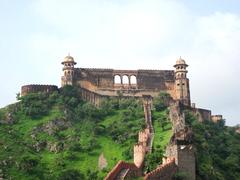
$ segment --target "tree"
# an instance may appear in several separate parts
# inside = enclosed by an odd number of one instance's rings
[[[64,171],[60,174],[59,179],[62,180],[80,180],[85,179],[85,177],[82,173],[77,170],[73,169],[69,169]]]
[[[154,98],[153,102],[154,108],[155,106],[156,111],[161,111],[166,109],[169,103],[169,101],[171,97],[168,93],[164,92],[161,92],[158,97]]]

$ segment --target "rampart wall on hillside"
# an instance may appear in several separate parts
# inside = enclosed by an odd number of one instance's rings
[[[148,173],[144,176],[144,180],[168,180],[172,179],[174,175],[177,171],[177,168],[178,170],[176,163],[175,165],[175,160],[173,157],[172,159],[168,158],[166,162],[162,162],[164,163],[162,164],[154,170]]]
[[[54,85],[42,85],[33,84],[29,85],[26,85],[21,87],[21,96],[24,96],[30,93],[34,93],[43,92],[49,93],[51,92],[58,91],[58,87]]]
[[[166,157],[169,157],[174,158],[179,171],[182,172],[186,173],[191,180],[195,180],[196,176],[195,158],[194,149],[192,142],[192,138],[193,134],[191,128],[185,122],[184,106],[179,102],[175,102],[170,105],[170,119],[172,123],[173,135],[170,142],[167,147],[165,153]]]

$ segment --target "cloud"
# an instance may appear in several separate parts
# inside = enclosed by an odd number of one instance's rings
[[[26,82],[32,82],[60,84],[61,67],[60,63],[64,56],[69,52],[74,56],[80,67],[102,67],[124,69],[137,69],[141,68],[152,69],[171,69],[178,55],[184,57],[189,65],[189,73],[192,97],[193,101],[202,107],[206,107],[212,109],[214,113],[222,113],[228,120],[229,124],[235,124],[240,115],[236,108],[240,106],[240,97],[237,96],[240,86],[237,82],[240,52],[237,47],[240,43],[240,15],[229,12],[216,11],[210,14],[193,12],[186,2],[174,0],[131,0],[115,1],[105,0],[101,1],[95,0],[86,1],[78,0],[36,0],[27,6],[26,14],[29,13],[28,21],[38,26],[21,38],[22,51],[28,50],[27,55],[20,59],[24,59],[24,65],[32,66],[23,74],[35,74],[26,78]],[[27,23],[22,25],[27,29],[29,25]]]
[[[104,3],[92,1],[88,3],[83,3],[83,1],[58,1],[56,9],[56,1],[39,0],[34,6],[40,19],[51,26],[59,33],[63,34],[61,45],[59,42],[52,44],[58,44],[55,48],[62,49],[57,46],[64,46],[74,54],[91,63],[102,61],[94,66],[107,65],[114,60],[117,67],[127,68],[142,68],[148,66],[150,60],[152,64],[152,68],[156,67],[156,61],[151,61],[150,56],[154,57],[159,54],[167,55],[167,48],[175,44],[177,34],[176,31],[181,32],[186,24],[189,18],[186,13],[187,9],[182,5],[173,1],[127,1],[121,5],[108,1],[100,1]],[[46,41],[55,39],[47,37]],[[137,65],[136,67],[136,61],[141,61]],[[123,61],[129,62],[126,64],[121,62]]]
[[[214,113],[223,113],[229,124],[237,123],[237,119],[239,118],[240,114],[232,111],[232,109],[239,107],[240,97],[237,95],[240,88],[237,78],[238,74],[238,68],[240,64],[238,60],[240,53],[238,49],[238,45],[240,42],[240,16],[234,14],[217,12],[208,16],[200,17],[197,19],[196,24],[197,31],[192,43],[194,48],[191,49],[191,59],[189,63],[191,64],[191,73],[193,78],[191,80],[193,99],[198,101],[198,103],[213,109]]]
[[[238,15],[229,13],[216,12],[207,16],[196,16],[183,4],[178,1],[158,1],[154,0],[150,1],[126,1],[122,3],[109,1],[91,1],[87,2],[79,1],[54,1],[40,0],[34,5],[41,20],[55,29],[58,35],[52,34],[34,35],[31,42],[32,52],[37,51],[44,51],[45,57],[53,57],[64,53],[69,50],[76,57],[79,62],[79,66],[86,67],[100,67],[134,69],[140,68],[157,69],[162,69],[171,68],[177,57],[181,55],[185,58],[190,65],[189,74],[191,82],[192,98],[195,102],[201,106],[213,109],[213,113],[218,113],[225,112],[226,118],[236,119],[240,114],[233,115],[226,106],[231,107],[238,106],[240,99],[236,95],[240,87],[236,81],[239,52],[237,46],[240,42],[240,19]],[[42,57],[38,53],[35,58]],[[230,124],[235,123],[230,121]]]

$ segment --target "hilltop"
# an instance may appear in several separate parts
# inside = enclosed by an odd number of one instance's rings
[[[81,179],[103,179],[107,174],[119,160],[124,160],[128,162],[133,162],[133,144],[137,142],[138,131],[145,128],[143,107],[141,102],[133,98],[125,99],[109,99],[103,102],[101,107],[98,108],[80,99],[77,89],[70,86],[66,86],[59,92],[54,92],[50,94],[44,93],[35,93],[29,94],[20,98],[18,103],[10,105],[5,108],[0,110],[0,119],[2,119],[0,126],[0,136],[2,137],[0,141],[0,160],[2,173],[6,178],[21,179],[65,179],[69,177],[78,177]],[[155,155],[158,159],[154,165],[150,165],[153,167],[160,163],[164,149],[170,138],[171,134],[171,129],[170,122],[166,122],[164,131],[161,129],[159,123],[155,126],[163,141],[155,144],[158,151]],[[166,111],[154,113],[156,119],[167,117]],[[99,160],[100,156],[103,160],[101,165],[99,165]]]
[[[0,110],[0,161],[1,177],[11,179],[103,179],[116,164],[120,160],[131,163],[133,162],[133,144],[137,143],[138,139],[138,132],[144,129],[146,126],[144,118],[143,105],[141,100],[134,98],[108,98],[103,101],[100,107],[96,107],[81,99],[79,95],[78,89],[70,86],[66,86],[58,92],[46,93],[32,93],[22,97],[18,97],[19,102],[8,106]],[[192,128],[193,134],[193,144],[195,148],[196,162],[196,171],[197,179],[238,179],[240,176],[239,154],[240,150],[240,135],[236,133],[234,128],[226,127],[223,120],[217,122],[207,121],[199,122],[196,116],[191,110],[185,109],[184,112],[187,126]],[[169,109],[163,100],[164,96],[154,99],[152,113],[153,126],[155,133],[151,154],[147,154],[145,158],[144,171],[149,172],[156,168],[162,163],[162,159],[167,145],[170,141],[173,134],[172,127],[169,117]],[[187,179],[188,175],[178,171],[173,178],[178,179]]]

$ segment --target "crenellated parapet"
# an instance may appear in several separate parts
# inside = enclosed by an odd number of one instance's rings
[[[144,180],[152,180],[156,179],[167,180],[172,179],[173,175],[176,173],[177,169],[177,165],[175,163],[175,159],[173,158],[167,158],[159,167],[154,170],[150,172],[145,175]]]
[[[131,177],[138,177],[142,175],[141,173],[141,169],[139,169],[136,165],[132,163],[128,163],[121,160],[115,165],[115,166],[108,174],[104,179],[104,180],[108,180],[123,179]]]
[[[58,91],[58,87],[55,85],[44,85],[36,84],[32,84],[30,85],[25,85],[21,87],[21,96],[24,96],[30,93],[34,93],[43,92],[50,93],[56,91]]]
[[[146,147],[151,134],[150,135],[150,131],[149,128],[147,128],[141,131],[139,131],[138,138],[138,142],[141,143]]]
[[[138,168],[142,167],[144,160],[144,159],[146,152],[146,146],[143,145],[143,143],[137,143],[139,144],[135,144],[134,147],[134,163]]]

